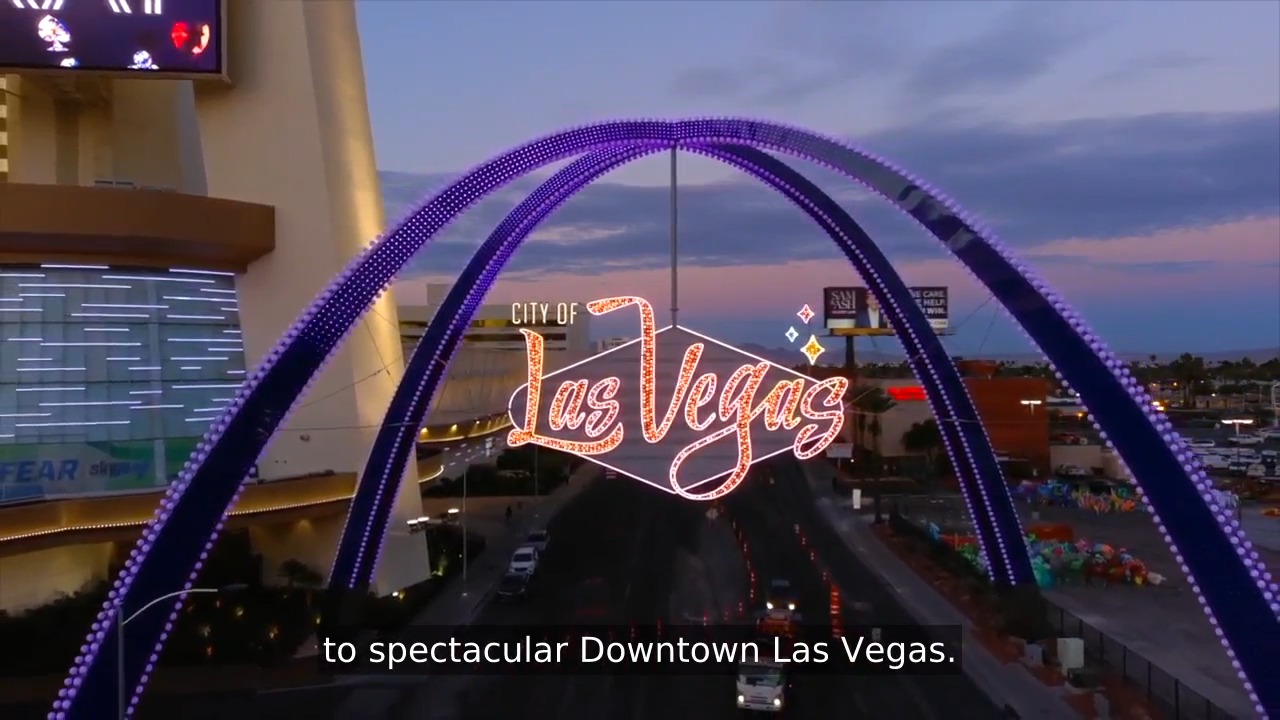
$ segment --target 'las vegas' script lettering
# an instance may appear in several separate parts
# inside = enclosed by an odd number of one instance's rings
[[[743,364],[725,379],[712,372],[697,373],[706,345],[696,342],[685,350],[673,394],[659,418],[656,391],[656,325],[652,305],[639,297],[615,297],[588,303],[587,308],[594,315],[602,315],[633,305],[638,308],[641,322],[638,415],[642,436],[648,443],[661,443],[677,420],[706,435],[679,450],[671,464],[668,479],[674,492],[689,499],[711,500],[729,493],[743,481],[753,460],[752,422],[761,417],[767,431],[796,432],[791,450],[802,460],[819,454],[838,437],[844,422],[843,399],[849,387],[848,378],[836,377],[820,381],[799,377],[784,379],[765,390],[761,387],[772,363]],[[528,380],[524,424],[509,433],[508,444],[513,447],[533,443],[584,456],[601,456],[619,447],[628,430],[619,393],[620,381],[615,376],[591,383],[584,379],[562,381],[551,396],[545,422],[551,431],[582,430],[588,440],[568,440],[542,435],[539,428],[542,421],[544,342],[541,334],[521,328],[526,341]],[[737,446],[737,463],[720,487],[705,493],[691,493],[676,480],[682,463],[700,449],[731,437]]]

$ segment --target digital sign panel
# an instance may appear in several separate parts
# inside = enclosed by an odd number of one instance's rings
[[[544,374],[545,353],[541,335],[525,328],[529,381],[515,391],[508,406],[514,427],[507,437],[512,448],[531,443],[577,455],[654,487],[693,500],[714,500],[737,488],[753,464],[789,451],[800,460],[820,455],[842,432],[848,379],[839,377],[820,381],[677,325],[657,330],[652,306],[641,298],[624,296],[587,303],[587,311],[597,316],[635,306],[641,315],[640,338],[559,371]]]
[[[0,70],[51,70],[105,72],[142,75],[153,73],[169,76],[223,76],[223,0],[0,0]]]

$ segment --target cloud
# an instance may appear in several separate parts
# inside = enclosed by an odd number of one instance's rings
[[[949,43],[925,56],[921,61],[907,69],[905,87],[909,94],[934,102],[946,97],[986,91],[1006,92],[1017,85],[1024,84],[1045,74],[1066,55],[1075,49],[1089,34],[1085,27],[1073,20],[1072,16],[1038,4],[1017,6],[1000,18],[993,25],[973,36]]]
[[[772,14],[764,42],[755,43],[753,59],[722,65],[693,66],[677,73],[670,87],[677,98],[735,100],[771,107],[792,106],[868,78],[897,83],[902,101],[914,104],[921,98],[936,106],[949,97],[990,90],[1006,91],[1043,75],[1102,26],[1081,24],[1078,15],[1052,3],[1014,7],[997,15],[992,22],[975,33],[931,48],[917,47],[922,28],[948,27],[948,34],[970,24],[969,19],[948,23],[946,18],[959,11],[971,15],[971,10],[918,3],[787,3],[785,12]]]
[[[752,39],[753,58],[720,65],[699,65],[682,70],[672,79],[671,90],[678,98],[699,100],[744,100],[754,104],[776,107],[784,107],[804,102],[815,95],[837,89],[860,78],[895,71],[903,58],[896,36],[911,13],[889,3],[790,2],[773,6],[760,37]]]
[[[1196,228],[1280,214],[1280,113],[1271,111],[1229,114],[1159,115],[1103,120],[1078,120],[1034,126],[934,124],[895,128],[863,137],[862,144],[917,172],[996,228],[1002,237],[1024,253],[1079,255],[1087,248],[1095,260],[1133,264],[1173,260],[1168,247],[1134,247],[1132,239],[1176,230],[1193,239]],[[667,266],[669,188],[600,183],[587,188],[550,217],[512,260],[510,273],[533,273],[552,269],[588,275]],[[838,258],[829,239],[793,205],[752,179],[680,186],[681,260],[688,266],[717,267],[749,262],[766,264]],[[524,178],[475,206],[413,261],[409,274],[451,274],[460,270],[477,246],[539,180]],[[834,195],[896,259],[940,257],[939,246],[892,207],[827,172],[796,164]],[[382,176],[389,218],[395,219],[453,178],[449,175],[420,176],[396,173]]]
[[[1124,83],[1129,84],[1147,79],[1151,76],[1170,70],[1185,70],[1207,65],[1210,61],[1207,57],[1182,51],[1168,51],[1122,63],[1114,70],[1104,73],[1097,78],[1097,82],[1106,83]]]
[[[1117,238],[1111,241],[1071,240],[1049,243],[1025,259],[1118,349],[1150,351],[1280,347],[1280,242],[1280,216],[1191,230],[1173,230],[1149,236]],[[773,263],[748,259],[727,267],[689,267],[680,272],[681,322],[730,342],[756,342],[771,346],[785,346],[784,332],[797,321],[792,314],[804,303],[819,309],[821,287],[863,284],[847,263],[824,260],[796,260]],[[950,287],[951,323],[957,334],[946,341],[953,354],[1025,350],[1025,342],[989,299],[988,293],[954,260],[939,257],[901,260],[894,265],[909,284]],[[539,275],[503,275],[485,302],[587,301],[624,292],[650,298],[665,318],[670,278],[666,268],[635,268],[595,274],[549,270]],[[593,334],[599,337],[635,335],[633,312],[591,319]],[[415,279],[396,286],[396,301],[408,304],[425,303],[425,285]],[[897,341],[886,339],[877,349],[894,350]],[[1118,250],[1114,257],[1105,252],[1109,244]],[[1160,260],[1151,263],[1152,248]]]

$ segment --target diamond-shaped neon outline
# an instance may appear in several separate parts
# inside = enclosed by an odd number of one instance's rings
[[[794,343],[799,336],[799,334],[794,327],[790,327],[785,334],[785,336],[789,342]]]
[[[825,347],[821,345],[815,335],[811,335],[809,340],[804,347],[801,348],[801,351],[809,360],[810,365],[815,364],[818,357],[826,351]]]
[[[772,367],[802,379],[819,382],[816,378],[796,371],[680,325],[670,325],[655,331],[655,337],[669,330],[678,329],[688,333],[700,339],[723,347],[751,359],[768,364]],[[667,483],[660,484],[649,479],[638,476],[602,460],[602,456],[580,455],[569,453],[620,474],[631,478],[673,495],[678,495]],[[596,359],[641,342],[641,339],[637,338],[543,376],[543,380],[562,374]],[[522,429],[523,416],[517,420],[513,408],[516,397],[529,386],[527,382],[516,388],[508,402],[508,415],[512,422],[512,428],[518,430]],[[683,487],[687,492],[729,475],[733,472],[732,468],[713,476]],[[753,456],[751,466],[793,450],[791,445],[760,456]],[[844,407],[844,397],[839,401],[842,412]],[[530,444],[540,444],[532,440]]]
[[[807,326],[815,315],[815,314],[808,304],[804,304],[800,310],[796,314]]]

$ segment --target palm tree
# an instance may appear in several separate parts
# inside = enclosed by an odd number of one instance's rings
[[[935,477],[936,464],[939,452],[943,449],[943,442],[939,426],[934,418],[929,418],[921,422],[913,423],[903,434],[901,440],[904,449],[908,452],[923,455],[925,459],[926,471],[926,476],[931,479]]]
[[[882,511],[882,497],[880,477],[883,463],[880,442],[882,432],[879,416],[896,406],[896,402],[881,388],[877,386],[861,387],[852,400],[856,411],[855,415],[860,446],[865,433],[869,433],[874,444],[872,469],[875,482],[874,495],[875,523],[879,524],[884,522]]]
[[[1208,372],[1203,358],[1184,353],[1170,364],[1169,369],[1178,384],[1182,394],[1184,407],[1193,407],[1197,389],[1208,379]]]

